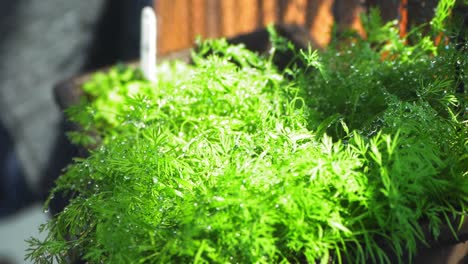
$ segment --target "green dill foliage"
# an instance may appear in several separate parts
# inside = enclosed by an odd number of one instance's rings
[[[443,226],[448,224],[455,233],[458,227],[451,225],[451,219],[466,215],[468,191],[464,95],[455,91],[462,80],[454,65],[466,72],[466,58],[453,46],[435,47],[427,37],[412,33],[419,41],[410,46],[399,38],[392,24],[382,25],[376,13],[372,13],[366,25],[370,39],[336,43],[322,53],[310,50],[299,51],[272,31],[273,48],[270,57],[264,58],[239,46],[228,45],[223,39],[201,42],[197,52],[193,53],[193,66],[176,61],[158,65],[158,82],[154,85],[143,79],[139,71],[120,65],[105,73],[97,73],[82,89],[87,93],[81,104],[67,110],[70,120],[80,124],[82,131],[70,133],[71,140],[91,148],[89,157],[76,160],[57,181],[51,196],[66,193],[73,197],[68,206],[41,228],[47,235],[45,240],[30,239],[28,258],[38,263],[67,262],[78,258],[91,263],[305,263],[343,263],[408,263],[417,252],[418,243],[426,243],[425,225],[436,239]],[[272,63],[279,51],[294,51],[295,55],[289,66],[281,71]]]
[[[433,19],[432,19],[430,23],[435,31],[442,31],[446,28],[444,25],[444,23],[450,15],[450,13],[452,9],[456,3],[456,0],[440,0],[438,4],[435,11],[435,15]]]

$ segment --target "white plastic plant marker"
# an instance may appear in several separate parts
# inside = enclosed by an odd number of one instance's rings
[[[141,29],[140,52],[140,66],[143,73],[146,78],[152,82],[156,82],[156,58],[157,24],[156,15],[151,7],[144,7],[142,11],[141,18]]]

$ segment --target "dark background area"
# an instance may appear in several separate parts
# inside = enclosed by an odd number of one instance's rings
[[[53,96],[53,87],[62,80],[111,64],[137,59],[139,50],[139,21],[141,7],[152,4],[149,0],[109,0],[75,1],[49,0],[38,1],[28,0],[0,1],[0,263],[24,263],[25,239],[37,232],[38,224],[46,219],[41,208],[43,201],[54,181],[76,153],[75,148],[69,144],[64,134],[67,126],[60,111],[55,104]]]
[[[61,114],[54,105],[52,94],[52,88],[58,81],[112,64],[122,61],[137,59],[139,48],[139,14],[142,7],[151,3],[151,1],[132,1],[118,0],[96,1],[90,6],[76,3],[58,4],[58,1],[44,1],[34,5],[31,1],[21,0],[19,1],[3,1],[0,7],[0,93],[1,97],[0,134],[0,156],[2,188],[0,194],[2,215],[9,209],[13,211],[18,206],[26,203],[16,193],[20,192],[25,194],[24,199],[42,198],[50,184],[48,179],[55,178],[60,171],[68,162],[73,150],[66,147],[67,142],[62,133],[64,125]],[[29,138],[28,142],[24,143],[24,137]]]

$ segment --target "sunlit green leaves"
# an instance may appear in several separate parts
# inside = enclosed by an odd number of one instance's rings
[[[204,41],[193,55],[193,65],[175,62],[159,65],[157,85],[146,82],[137,70],[121,66],[96,75],[84,87],[88,100],[67,111],[71,120],[80,124],[83,131],[70,133],[70,138],[91,148],[89,157],[76,160],[57,181],[51,196],[65,192],[73,197],[68,206],[43,227],[49,234],[44,241],[30,240],[31,249],[28,256],[39,263],[80,259],[93,263],[286,263],[310,262],[390,263],[390,247],[399,262],[406,263],[402,255],[414,256],[419,243],[425,242],[421,220],[427,220],[432,234],[438,236],[451,215],[463,214],[468,202],[468,182],[466,176],[466,122],[463,118],[464,97],[456,93],[456,86],[461,81],[453,64],[467,65],[452,45],[436,54],[428,38],[416,45],[405,45],[391,24],[382,25],[376,13],[371,13],[367,28],[375,32],[374,39],[350,41],[350,45],[335,45],[321,53],[312,50],[298,51],[270,28],[274,49],[295,51],[294,57],[306,64],[303,69],[295,62],[281,73],[269,58],[264,58],[239,46],[232,46],[221,40]],[[382,54],[388,50],[395,56],[382,61]]]
[[[431,22],[430,22],[432,26],[435,31],[442,31],[444,28],[444,23],[446,19],[450,16],[450,12],[456,2],[456,0],[440,0],[438,4],[435,11],[435,15]]]

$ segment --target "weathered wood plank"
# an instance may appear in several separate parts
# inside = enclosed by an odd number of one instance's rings
[[[158,53],[166,53],[166,52],[178,50],[186,48],[188,43],[191,43],[190,39],[190,33],[188,25],[189,11],[187,7],[187,0],[174,0],[170,1],[156,1],[157,5],[156,7],[158,19]]]
[[[205,23],[206,37],[212,38],[220,36],[221,30],[221,10],[220,1],[218,0],[205,0]]]
[[[335,20],[338,26],[339,30],[343,30],[352,29],[357,31],[361,36],[365,36],[365,32],[362,24],[360,19],[360,15],[367,11],[362,0],[335,0],[334,7],[335,12],[334,15]]]
[[[286,9],[284,15],[284,22],[287,23],[291,24],[304,25],[306,20],[305,21],[305,16],[307,5],[307,0],[290,0],[287,2]]]
[[[255,30],[258,26],[259,17],[260,15],[258,6],[258,2],[254,0],[237,0],[238,4],[238,13],[234,14],[238,17],[239,24],[238,25],[238,33],[244,33]]]
[[[221,19],[221,30],[223,35],[227,36],[231,36],[237,34],[239,30],[239,17],[243,15],[239,12],[239,5],[238,0],[222,0],[220,3],[220,7],[221,11],[220,15]]]
[[[262,25],[264,26],[275,23],[276,22],[278,18],[277,13],[278,15],[278,6],[276,2],[276,0],[260,0],[259,12],[261,17]]]
[[[331,31],[334,21],[332,9],[334,0],[310,0],[307,2],[306,19],[306,25],[313,40],[315,44],[322,48],[326,46],[329,42],[331,38]]]
[[[190,27],[190,40],[193,42],[197,36],[205,37],[206,33],[205,22],[205,17],[206,17],[204,5],[205,5],[205,0],[190,0],[190,15],[188,23]]]

